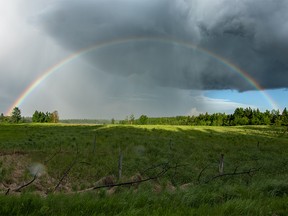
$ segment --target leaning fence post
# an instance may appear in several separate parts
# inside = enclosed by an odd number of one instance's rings
[[[222,175],[224,174],[224,154],[221,154],[219,164],[219,174]]]
[[[93,153],[95,153],[96,147],[96,135],[95,133],[93,144]]]
[[[122,164],[123,156],[120,146],[119,148],[119,152],[118,167],[118,180],[120,180],[122,175]]]

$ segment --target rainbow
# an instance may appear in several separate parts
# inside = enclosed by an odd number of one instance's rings
[[[264,90],[249,74],[234,64],[230,62],[226,59],[204,48],[195,45],[190,42],[180,40],[172,38],[148,37],[133,37],[131,38],[120,39],[101,42],[87,48],[81,49],[74,53],[66,57],[56,64],[50,67],[39,77],[30,84],[13,103],[6,113],[6,115],[10,115],[14,107],[19,107],[24,101],[43,81],[70,62],[96,49],[104,47],[116,45],[123,44],[131,42],[158,42],[162,43],[173,44],[187,48],[194,49],[216,60],[225,66],[236,72],[236,73],[250,84],[255,89],[260,91],[270,104],[274,110],[278,110],[279,109],[277,104]]]

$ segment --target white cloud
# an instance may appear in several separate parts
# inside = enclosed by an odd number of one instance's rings
[[[202,96],[199,96],[195,98],[196,104],[198,104],[201,106],[197,109],[199,109],[199,112],[204,113],[204,112],[213,113],[219,112],[222,113],[233,113],[236,108],[241,107],[245,108],[247,107],[256,108],[254,105],[241,103],[234,102],[230,100],[224,99],[219,99]]]
[[[203,113],[204,112],[198,111],[196,107],[193,107],[189,112],[187,115],[190,116],[198,116],[198,115]]]

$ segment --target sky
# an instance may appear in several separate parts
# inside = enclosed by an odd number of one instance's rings
[[[263,111],[288,107],[288,0],[122,0],[13,0],[0,2],[0,113],[8,114],[14,106],[19,106],[23,116],[32,116],[35,110],[46,112],[58,111],[61,119],[75,118],[106,119],[113,118],[122,119],[133,114],[136,118],[143,114],[153,116],[197,115],[201,113],[232,113],[238,107],[258,108]]]

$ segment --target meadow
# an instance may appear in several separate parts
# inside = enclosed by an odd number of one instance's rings
[[[288,215],[288,134],[287,127],[265,126],[241,126],[229,127],[195,126],[171,126],[97,125],[44,124],[0,124],[0,215]],[[218,169],[221,161],[224,169]]]

